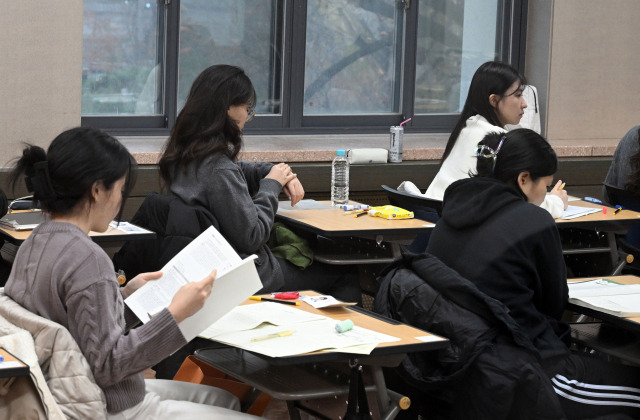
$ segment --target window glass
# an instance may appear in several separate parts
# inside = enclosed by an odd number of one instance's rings
[[[306,51],[304,85],[304,114],[352,114],[399,113],[402,38],[401,34],[404,10],[399,8],[397,0],[368,0],[350,1],[308,0],[307,9]]]
[[[417,52],[416,59],[415,114],[442,113],[453,113],[461,111],[464,104],[471,79],[476,69],[484,62],[497,59],[501,54],[497,31],[503,24],[499,18],[503,0],[466,1],[462,0],[422,0],[419,5]]]
[[[214,64],[229,64],[242,67],[254,84],[258,102],[256,108],[257,113],[280,114],[281,87],[279,70],[281,66],[280,46],[276,44],[277,35],[275,21],[275,0],[182,0],[180,12],[180,30],[178,92],[178,110],[183,106],[193,81],[202,70]]]
[[[159,42],[164,42],[159,38],[158,17],[158,2],[150,0],[145,1],[133,0],[114,1],[110,0],[84,0],[84,35],[82,85],[82,115],[150,115],[162,113],[160,71]]]

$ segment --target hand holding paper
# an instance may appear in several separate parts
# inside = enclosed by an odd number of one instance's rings
[[[174,296],[168,309],[174,317],[178,323],[191,316],[201,309],[211,293],[213,283],[216,277],[217,271],[214,269],[210,274],[200,281],[188,283],[182,286]]]

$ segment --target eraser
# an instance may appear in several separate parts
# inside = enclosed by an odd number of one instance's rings
[[[603,214],[607,214],[607,210],[606,206],[603,206],[602,211]]]
[[[3,362],[4,361],[4,357],[0,355],[0,362]]]
[[[348,331],[352,329],[354,325],[353,321],[349,319],[343,321],[336,324],[335,328],[338,333],[343,333]]]

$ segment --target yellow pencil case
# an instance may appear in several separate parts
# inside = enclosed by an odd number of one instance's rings
[[[372,216],[379,217],[391,220],[396,219],[410,219],[414,217],[414,213],[410,211],[397,207],[389,205],[385,206],[372,207],[369,211],[369,215]]]

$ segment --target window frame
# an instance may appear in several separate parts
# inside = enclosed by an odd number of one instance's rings
[[[417,38],[419,0],[397,0],[398,7],[410,4],[404,13],[402,45],[399,50],[402,57],[402,65],[400,85],[400,112],[388,114],[328,115],[303,115],[307,6],[307,0],[274,0],[272,19],[276,44],[282,49],[271,51],[272,67],[281,72],[281,78],[273,83],[272,90],[281,89],[280,108],[281,114],[275,115],[258,114],[244,130],[245,134],[255,135],[300,134],[364,134],[385,132],[392,125],[396,125],[411,116],[413,120],[404,127],[407,132],[444,133],[451,131],[460,113],[414,115]],[[164,71],[162,81],[163,115],[154,116],[81,116],[81,125],[101,128],[115,135],[155,136],[168,135],[177,115],[177,88],[180,16],[180,0],[158,0],[159,50]],[[500,53],[495,59],[510,63],[522,73],[525,65],[526,39],[528,0],[505,0],[499,11],[505,24],[497,31],[497,43]]]

